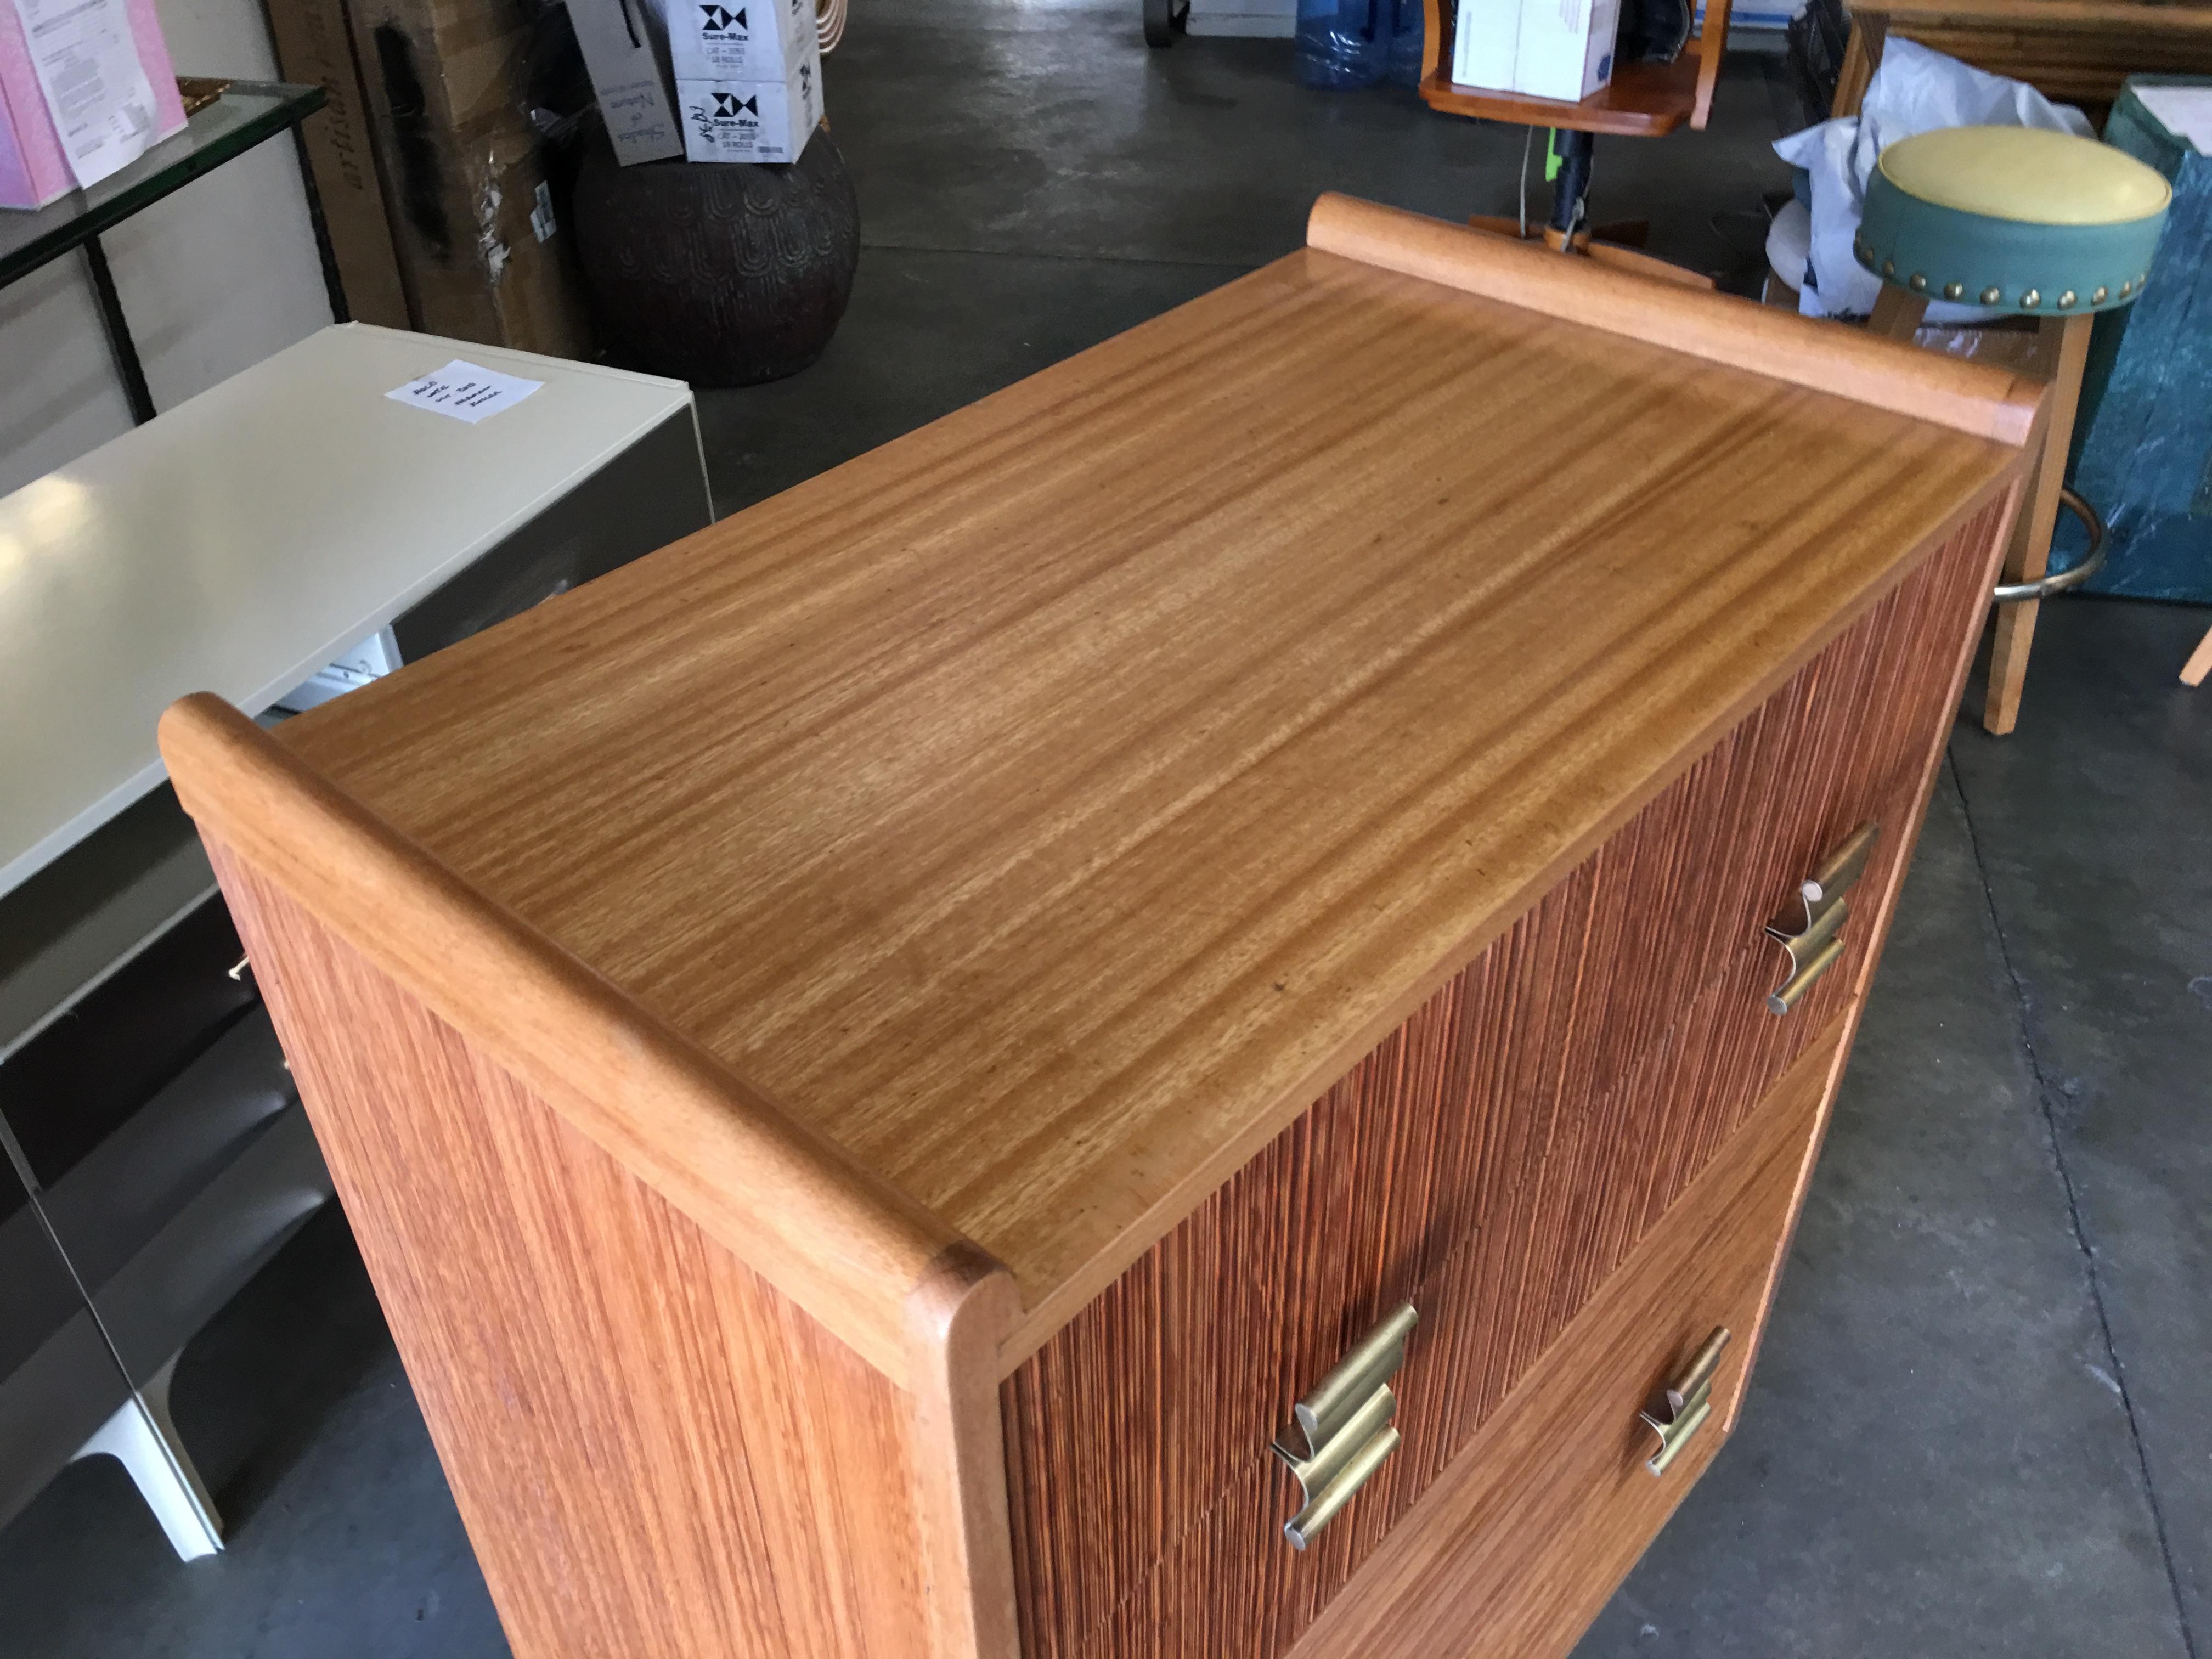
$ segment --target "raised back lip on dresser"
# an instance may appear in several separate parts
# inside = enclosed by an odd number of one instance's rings
[[[270,734],[208,696],[173,707],[161,740],[180,797],[206,836],[328,1146],[348,1083],[316,1032],[332,1016],[316,956],[345,954],[484,1055],[623,1174],[882,1375],[906,1412],[930,1649],[944,1655],[1015,1650],[997,1384],[1739,719],[1971,518],[2014,489],[2040,390],[1989,369],[1338,197],[1321,199],[1303,251]],[[506,1496],[460,1441],[499,1388],[489,1373],[425,1407],[479,1548]],[[412,1234],[343,1152],[331,1159],[386,1305]],[[486,1562],[503,1618],[540,1639],[526,1564]],[[392,1309],[410,1371],[431,1359],[439,1310]],[[580,1518],[561,1547],[615,1576]],[[616,1595],[606,1632],[653,1619]]]

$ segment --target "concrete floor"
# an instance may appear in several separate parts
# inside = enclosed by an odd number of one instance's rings
[[[2172,675],[2208,618],[2202,611],[2075,599],[2047,607],[2021,732],[2002,742],[1960,726],[1739,1434],[1578,1650],[1581,1656],[2193,1658],[2212,1644],[2212,1146],[2203,1107],[2212,1063],[2212,695],[2182,691]],[[1295,89],[1280,43],[1196,40],[1155,55],[1134,43],[1134,0],[1106,8],[957,0],[869,0],[825,77],[832,119],[859,183],[867,245],[851,313],[822,363],[787,384],[704,398],[708,450],[723,508],[742,506],[1180,301],[1293,246],[1314,192],[1340,187],[1443,215],[1511,209],[1521,134],[1431,117],[1395,90],[1327,97]],[[176,1411],[231,1523],[225,1555],[180,1568],[112,1462],[74,1467],[0,1536],[0,1652],[111,1659],[487,1659],[505,1650],[482,1583],[340,1218],[313,1223],[185,1353]],[[1765,148],[1784,107],[1758,60],[1735,59],[1709,133],[1601,146],[1597,214],[1649,213],[1661,251],[1717,270],[1756,256],[1756,198],[1783,180]]]

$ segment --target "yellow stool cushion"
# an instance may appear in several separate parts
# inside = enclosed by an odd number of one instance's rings
[[[2051,225],[2102,225],[2142,219],[2165,212],[2172,194],[2166,179],[2144,163],[2111,146],[2063,132],[2030,128],[1971,126],[1935,130],[1890,145],[1879,156],[1878,169],[1902,191],[1934,205],[1994,218]]]
[[[1870,181],[1856,253],[1863,264],[1887,281],[1929,297],[2027,313],[2102,309],[2133,300],[2147,276],[2172,194],[2168,182],[2153,168],[2114,148],[2066,133],[2029,128],[1987,126],[1939,129],[1897,142],[1882,151]]]

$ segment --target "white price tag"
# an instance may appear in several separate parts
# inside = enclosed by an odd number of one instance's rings
[[[388,398],[447,416],[473,424],[515,404],[541,388],[544,382],[505,374],[456,359],[439,369],[386,393]]]

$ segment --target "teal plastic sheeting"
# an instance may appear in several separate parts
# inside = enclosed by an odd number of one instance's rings
[[[2104,514],[2112,535],[2109,561],[2087,590],[2141,598],[2212,602],[2212,160],[2160,123],[2145,106],[2136,89],[2154,85],[2212,87],[2212,76],[2142,76],[2130,78],[2107,122],[2105,140],[2159,170],[2172,185],[2173,200],[2143,295],[2133,306],[2100,315],[2093,337],[2069,472],[2075,487]],[[2079,561],[2082,542],[2065,514],[2051,562],[2054,570]]]

